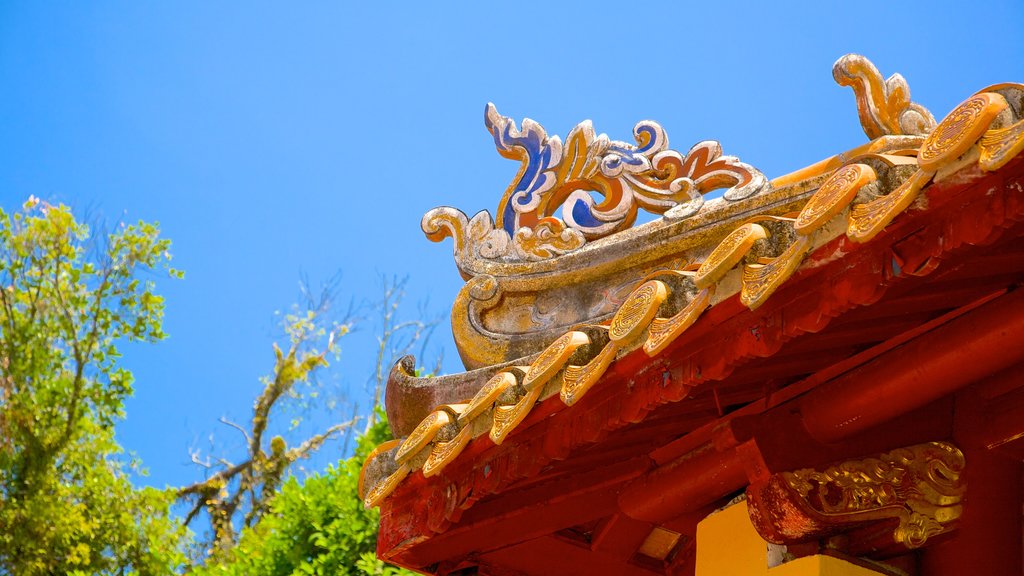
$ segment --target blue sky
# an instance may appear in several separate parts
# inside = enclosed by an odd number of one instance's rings
[[[157,345],[128,347],[125,362],[137,376],[136,393],[117,432],[122,443],[144,460],[154,485],[186,483],[200,473],[187,463],[190,446],[204,448],[211,432],[228,449],[238,439],[216,421],[221,415],[244,421],[273,359],[270,344],[276,337],[274,312],[296,302],[301,275],[317,283],[342,271],[341,302],[364,303],[380,297],[379,274],[409,275],[407,312],[425,298],[443,316],[462,283],[452,261],[451,244],[433,245],[419,231],[421,214],[438,204],[492,212],[518,166],[498,156],[482,124],[484,104],[492,100],[504,115],[532,118],[562,137],[584,118],[614,139],[629,140],[634,123],[647,118],[661,122],[676,150],[710,138],[772,178],[863,142],[851,91],[833,84],[830,65],[844,53],[859,52],[871,58],[885,76],[899,71],[908,79],[913,97],[940,118],[973,91],[998,81],[1024,81],[1024,3],[1006,2],[900,2],[895,10],[886,3],[787,4],[534,2],[453,4],[431,3],[5,3],[0,6],[0,206],[12,210],[30,195],[71,205],[79,215],[109,222],[157,219],[174,246],[175,265],[187,271],[184,282],[162,282],[169,339]],[[372,364],[373,324],[369,319],[342,341],[343,354],[330,373],[350,401],[363,400]],[[446,349],[446,371],[460,369],[447,325],[435,340]],[[349,417],[347,409],[319,412],[308,425],[323,426]],[[314,467],[339,456],[340,445],[331,445]]]

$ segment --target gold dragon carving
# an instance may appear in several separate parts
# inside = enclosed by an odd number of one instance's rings
[[[933,442],[897,449],[874,457],[843,462],[820,471],[808,468],[782,474],[786,484],[799,497],[805,509],[833,524],[854,523],[897,518],[898,524],[894,531],[894,539],[910,548],[920,547],[931,537],[950,530],[963,513],[962,500],[966,490],[966,483],[962,477],[965,465],[964,455],[957,447],[945,442]]]

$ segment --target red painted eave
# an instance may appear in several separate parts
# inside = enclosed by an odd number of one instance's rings
[[[389,561],[428,572],[445,573],[461,566],[480,565],[497,574],[528,558],[530,550],[563,549],[558,531],[584,523],[638,515],[644,520],[626,522],[638,535],[657,521],[687,525],[686,514],[666,513],[655,519],[630,509],[629,494],[643,495],[642,483],[683,459],[689,468],[685,512],[698,511],[744,485],[752,470],[737,463],[737,453],[723,443],[742,443],[742,417],[759,415],[787,402],[801,402],[808,415],[800,433],[823,445],[884,427],[893,417],[922,410],[943,410],[934,397],[909,385],[932,358],[971,363],[951,352],[964,344],[956,334],[982,344],[984,334],[957,329],[905,358],[906,380],[891,379],[903,404],[888,401],[876,412],[857,395],[856,383],[845,385],[852,398],[839,402],[812,391],[827,384],[843,390],[844,376],[886,357],[894,368],[875,370],[873,380],[895,373],[901,352],[952,322],[971,323],[991,301],[1021,298],[1010,294],[1024,278],[1024,157],[1016,159],[996,173],[983,174],[976,168],[965,169],[954,179],[927,187],[924,200],[899,217],[873,241],[859,245],[842,237],[816,250],[793,277],[757,311],[748,310],[734,297],[708,310],[692,328],[654,359],[639,351],[619,359],[587,396],[569,409],[556,396],[538,405],[500,447],[481,436],[438,476],[428,479],[416,471],[383,503],[378,553]],[[611,542],[624,537],[624,531],[614,538],[596,539],[585,549],[597,566],[627,566],[645,573],[659,572],[636,564],[629,554],[615,553]],[[929,415],[921,412],[920,434],[942,434],[942,426],[928,428]],[[1020,310],[1011,306],[990,320],[1019,320]],[[993,419],[1015,434],[1015,413]],[[857,430],[846,430],[851,412],[856,410]],[[805,456],[810,459],[828,457],[826,448]],[[991,443],[1006,443],[1006,435],[996,431]],[[883,445],[884,439],[865,439],[863,446]],[[766,462],[766,466],[790,465],[800,458],[793,455],[793,462]]]

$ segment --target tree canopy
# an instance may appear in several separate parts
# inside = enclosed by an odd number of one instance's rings
[[[255,399],[251,420],[244,425],[225,421],[246,437],[246,452],[241,461],[192,459],[205,470],[205,477],[188,486],[162,489],[134,486],[130,478],[141,466],[115,442],[114,426],[125,417],[124,402],[133,392],[133,375],[120,364],[119,344],[125,341],[157,342],[163,338],[164,300],[156,293],[156,278],[181,278],[183,274],[170,266],[170,241],[160,237],[158,225],[139,221],[96,236],[63,205],[51,205],[32,198],[17,212],[0,211],[0,574],[247,574],[393,574],[404,572],[385,565],[374,557],[378,512],[364,509],[356,490],[360,467],[371,448],[391,436],[382,412],[376,405],[365,417],[369,425],[357,443],[356,454],[302,480],[290,473],[290,466],[357,422],[357,417],[290,444],[282,435],[270,435],[280,402],[310,394],[304,387],[327,363],[349,323],[326,323],[323,303],[285,317],[286,348],[274,346],[275,362]],[[399,292],[387,291],[378,366],[366,369],[377,379],[376,397],[380,399],[381,363],[391,361],[385,350],[397,340],[407,347],[422,337],[428,326],[417,320],[406,325],[394,322]],[[202,516],[209,528],[195,531],[188,529]],[[187,504],[185,516],[175,513],[174,502]],[[413,331],[404,340],[398,337],[407,327]]]
[[[0,212],[0,439],[0,570],[9,574],[118,573],[130,568],[145,573],[166,572],[181,564],[184,530],[167,513],[173,496],[155,489],[135,489],[129,481],[122,452],[114,438],[114,423],[124,416],[124,399],[132,393],[132,374],[118,365],[118,342],[124,339],[154,341],[164,337],[161,327],[164,300],[154,292],[154,281],[139,279],[144,271],[162,270],[180,278],[180,273],[169,267],[169,241],[160,238],[156,224],[129,224],[102,238],[91,238],[89,228],[75,220],[68,208],[30,200],[19,213]]]

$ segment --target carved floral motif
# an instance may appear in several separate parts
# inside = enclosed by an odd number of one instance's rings
[[[729,201],[741,200],[771,187],[763,173],[731,156],[723,155],[719,143],[706,140],[695,145],[684,155],[668,148],[668,139],[663,127],[652,121],[642,121],[634,127],[635,144],[610,140],[605,134],[596,135],[590,121],[582,122],[570,131],[564,144],[558,136],[548,136],[542,125],[525,118],[520,129],[512,119],[500,115],[492,104],[486,106],[485,121],[500,155],[522,162],[519,172],[502,197],[495,222],[483,212],[469,220],[461,212],[443,206],[425,214],[422,226],[429,239],[438,241],[448,236],[455,237],[457,257],[533,261],[547,259],[579,249],[586,241],[604,237],[632,226],[640,209],[674,218],[684,218],[695,214],[703,204],[703,193],[726,187],[724,197]]]
[[[946,442],[932,442],[899,449],[870,458],[844,462],[822,470],[804,469],[781,474],[785,485],[797,495],[808,512],[819,515],[830,523],[853,523],[891,518],[899,519],[894,534],[894,539],[910,548],[920,547],[932,536],[947,531],[962,513],[961,501],[967,486],[961,477],[965,464],[964,456],[958,448]]]
[[[490,103],[486,108],[485,122],[501,155],[523,162],[519,174],[504,194],[497,213],[497,225],[513,236],[522,228],[534,228],[542,219],[554,217],[560,207],[563,220],[568,228],[580,231],[587,239],[595,239],[629,227],[635,220],[639,207],[658,214],[673,208],[680,218],[696,212],[702,203],[702,194],[721,187],[731,187],[725,197],[734,200],[747,197],[767,187],[767,180],[760,172],[730,156],[723,156],[717,142],[700,142],[684,156],[668,148],[668,138],[663,128],[653,121],[641,121],[634,128],[635,145],[608,139],[604,134],[596,135],[590,121],[582,122],[570,131],[564,145],[557,136],[548,137],[543,127],[529,119],[524,120],[520,131],[511,118],[501,116]],[[603,197],[598,204],[590,193]]]

